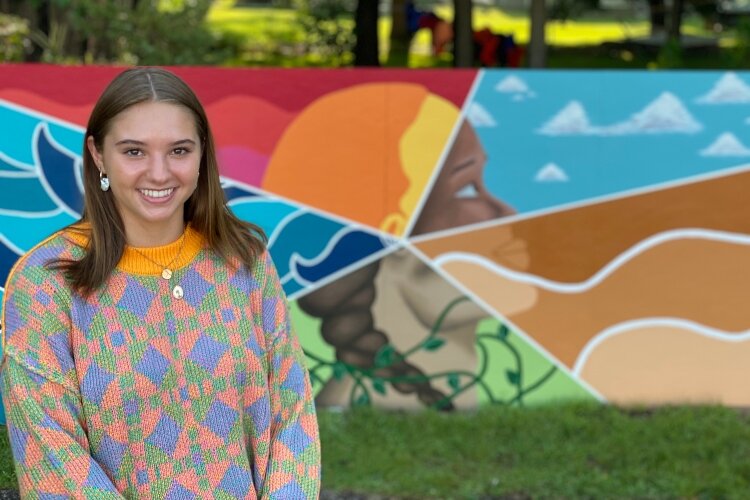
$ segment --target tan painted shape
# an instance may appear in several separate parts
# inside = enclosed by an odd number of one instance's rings
[[[504,225],[477,230],[418,243],[417,247],[427,255],[433,258],[447,252],[457,251],[473,253],[493,260],[502,265],[556,281],[572,283],[586,280],[621,253],[652,235],[678,228],[704,228],[750,235],[750,219],[747,208],[747,194],[750,190],[750,171],[717,178],[536,217]],[[526,246],[526,256],[513,262],[500,244],[506,241],[509,230],[519,242],[518,247]]]
[[[632,330],[604,339],[591,353],[581,372],[581,377],[611,402],[619,404],[673,404],[693,403],[750,406],[750,392],[746,383],[750,375],[750,341],[730,342],[705,336],[696,332],[675,327],[657,326]]]
[[[462,292],[408,251],[400,250],[385,257],[375,278],[376,299],[372,307],[374,327],[386,334],[391,344],[402,354],[425,339],[447,306],[455,299],[463,296]],[[490,315],[473,302],[465,301],[453,308],[445,318],[436,336],[446,342],[442,347],[433,351],[419,350],[408,357],[408,361],[427,375],[450,372],[476,373],[477,362],[476,345],[476,330],[478,322]],[[348,406],[353,383],[349,377],[340,380],[331,379],[316,398],[322,406]],[[424,408],[423,404],[412,394],[402,394],[389,387],[386,395],[371,393],[373,402],[377,407],[404,409]],[[456,397],[453,402],[457,408],[475,408],[477,404],[476,390],[473,386]],[[439,377],[432,380],[432,386],[445,394],[453,392],[446,377]]]
[[[607,328],[623,322],[646,317],[670,317],[686,319],[722,330],[739,331],[750,328],[750,310],[747,306],[747,299],[750,295],[750,248],[746,246],[695,239],[686,239],[664,243],[633,258],[592,289],[578,293],[561,293],[538,288],[535,306],[522,312],[507,310],[508,298],[520,285],[477,264],[467,263],[446,263],[444,269],[463,283],[489,304],[538,342],[568,367],[572,367],[584,346],[596,335]]]

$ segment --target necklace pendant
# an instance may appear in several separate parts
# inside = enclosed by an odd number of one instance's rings
[[[172,272],[169,268],[165,268],[162,272],[161,277],[166,280],[170,280],[172,276]]]

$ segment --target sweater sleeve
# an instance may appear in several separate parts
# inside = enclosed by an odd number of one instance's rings
[[[123,498],[102,468],[91,455],[87,436],[83,421],[83,411],[69,339],[70,325],[69,307],[61,290],[63,285],[50,277],[50,273],[40,267],[12,272],[5,290],[3,309],[3,355],[0,378],[9,434],[18,482],[22,498]]]
[[[286,297],[280,283],[277,272],[266,252],[263,297],[263,320],[268,337],[269,381],[271,412],[270,461],[260,498],[283,499],[318,499],[320,487],[320,442],[312,390],[304,360],[304,355],[298,340],[291,327]]]

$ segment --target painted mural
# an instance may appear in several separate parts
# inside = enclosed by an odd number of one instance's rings
[[[746,405],[744,350],[750,349],[750,316],[741,305],[750,283],[750,225],[745,200],[750,180],[750,112],[750,75],[743,73],[676,73],[614,72],[246,70],[175,67],[204,102],[216,137],[223,183],[230,209],[265,229],[308,361],[319,406],[376,405],[391,408],[469,408],[484,404],[532,404],[570,398],[645,404],[684,402]],[[0,71],[0,284],[19,255],[50,233],[76,220],[82,207],[81,158],[85,121],[97,97],[118,67],[1,66]]]

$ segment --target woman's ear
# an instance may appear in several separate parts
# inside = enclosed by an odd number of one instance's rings
[[[102,155],[98,150],[95,144],[94,137],[90,135],[87,137],[86,144],[89,152],[94,160],[96,166],[102,173],[107,174],[103,169],[103,159]]]

